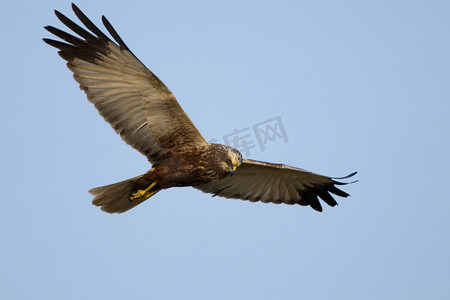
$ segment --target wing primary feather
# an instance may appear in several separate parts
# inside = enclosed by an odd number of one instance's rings
[[[91,54],[85,52],[82,48],[78,47],[62,42],[50,39],[44,38],[43,41],[48,44],[52,46],[61,50],[58,53],[63,59],[67,61],[71,61],[76,57],[84,60],[92,62],[96,59],[100,59],[97,53],[95,52]]]
[[[307,198],[306,191],[305,189],[297,189],[299,196],[300,197],[297,202],[298,202],[299,205],[305,206],[309,205],[309,202]]]
[[[335,181],[334,179],[342,180],[343,179],[347,179],[353,176],[359,172],[354,172],[346,176],[342,177],[334,177],[330,178],[332,179],[334,184],[337,185],[345,185],[355,183],[359,181],[360,180],[355,180],[351,182],[343,182]]]
[[[302,193],[302,197],[305,197],[306,200],[309,205],[315,210],[321,212],[323,211],[322,207],[316,194],[312,191],[307,189]]]
[[[67,46],[70,47],[74,47],[70,45],[62,42],[46,38],[43,38],[43,41],[48,44],[56,48],[60,49]]]
[[[109,40],[109,38],[94,24],[93,24],[87,16],[73,3],[72,4],[72,8],[74,12],[81,22],[90,30],[99,37],[104,38]]]
[[[122,39],[118,34],[111,24],[104,15],[103,17],[102,15],[102,21],[104,25],[108,31],[114,39],[122,48],[127,50],[131,52],[131,51],[127,46]]]
[[[79,52],[77,48],[69,44],[62,42],[50,39],[44,38],[43,41],[48,44],[52,46],[61,50],[57,53],[64,58],[62,59],[69,60],[76,55],[74,54]],[[66,54],[66,56],[62,55]]]
[[[346,179],[351,177],[357,174],[359,172],[354,172],[346,176],[342,177],[333,177],[333,179],[337,179],[341,180],[342,179]]]
[[[334,198],[326,191],[320,189],[316,189],[316,191],[315,191],[320,198],[326,203],[330,206],[333,207],[337,205],[339,205],[338,204]]]
[[[343,185],[352,184],[357,182],[360,180],[356,180],[351,182],[341,182],[333,180],[333,183],[336,185]]]
[[[96,38],[90,33],[72,21],[64,15],[58,11],[56,10],[55,9],[55,14],[59,20],[69,28],[82,37],[87,40],[92,40]]]
[[[332,185],[328,187],[328,191],[334,194],[345,198],[346,197],[350,196],[349,194]]]
[[[60,38],[64,40],[69,43],[73,44],[77,44],[82,43],[82,40],[70,34],[52,26],[45,26],[44,28],[51,33]]]

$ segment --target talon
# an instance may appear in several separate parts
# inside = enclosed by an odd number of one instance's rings
[[[156,184],[156,182],[153,182],[151,185],[144,190],[139,190],[134,193],[130,196],[130,201],[139,200],[143,199],[144,200],[150,197],[159,191],[161,189],[158,189],[154,191],[150,191]]]
[[[138,190],[138,191],[132,194],[130,198],[130,200],[135,200],[144,196],[145,194],[145,190]]]

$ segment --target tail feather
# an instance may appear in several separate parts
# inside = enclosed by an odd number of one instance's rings
[[[90,193],[95,196],[92,202],[95,206],[100,206],[103,211],[110,213],[121,213],[127,211],[132,208],[145,201],[147,199],[139,199],[130,201],[130,196],[133,191],[136,181],[140,179],[144,175],[141,175],[136,177],[123,181],[117,183],[95,188],[89,190],[89,194]]]

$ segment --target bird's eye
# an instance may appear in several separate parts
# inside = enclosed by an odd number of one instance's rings
[[[231,165],[231,163],[232,163],[230,159],[227,159],[226,162],[227,164]]]

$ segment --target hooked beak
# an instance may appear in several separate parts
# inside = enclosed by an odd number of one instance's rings
[[[233,165],[231,170],[230,173],[231,176],[234,175],[235,171],[237,167]]]

